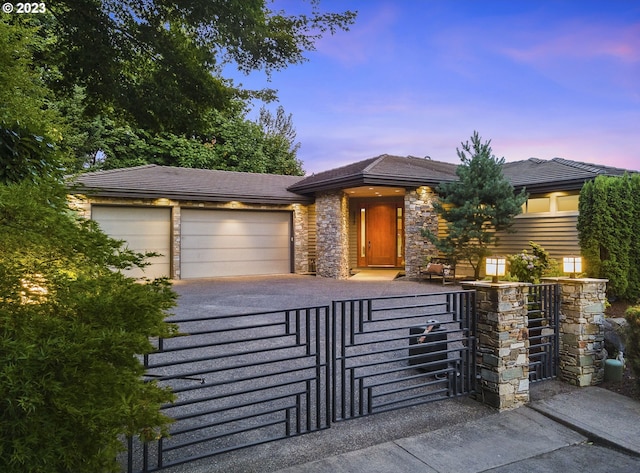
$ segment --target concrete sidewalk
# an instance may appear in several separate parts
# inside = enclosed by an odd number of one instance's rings
[[[482,417],[473,421],[382,444],[282,470],[278,473],[395,473],[436,472],[440,473],[513,472],[588,471],[592,473],[618,472],[633,473],[640,471],[640,404],[628,398],[597,387],[588,387],[535,402],[526,407]]]

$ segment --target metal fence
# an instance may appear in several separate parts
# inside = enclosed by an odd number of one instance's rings
[[[448,293],[350,300],[334,302],[332,306],[332,337],[331,349],[333,402],[332,406],[333,422],[467,394],[475,390],[475,291],[461,291]]]
[[[127,466],[129,472],[149,472],[213,456],[225,452],[329,428],[333,422],[473,393],[476,378],[475,363],[475,291],[461,291],[432,294],[338,301],[329,306],[180,320],[176,321],[185,336],[157,340],[157,351],[144,357],[147,378],[172,389],[178,399],[162,408],[164,413],[175,420],[170,429],[170,437],[145,444],[129,439]]]
[[[532,285],[529,289],[528,302],[529,359],[529,382],[534,382],[553,378],[557,376],[559,360],[559,319],[560,289],[557,283]]]
[[[128,471],[152,471],[208,457],[228,451],[315,431],[329,427],[329,348],[325,341],[329,328],[329,306],[301,309],[179,320],[180,331],[188,336],[158,340],[158,351],[145,357],[147,376],[164,386],[170,386],[178,400],[163,407],[164,413],[175,420],[171,427],[169,438],[143,445],[129,440]]]

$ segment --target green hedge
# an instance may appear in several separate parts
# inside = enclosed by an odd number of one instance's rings
[[[608,289],[609,295],[635,301],[640,297],[640,250],[636,242],[640,231],[640,175],[626,175],[619,177],[600,176],[584,185],[580,195],[578,225],[579,241],[588,276],[609,279]]]
[[[626,320],[628,324],[625,334],[626,334],[625,339],[626,345],[625,350],[625,358],[636,378],[636,382],[640,385],[640,306],[634,306],[628,308],[625,315]]]

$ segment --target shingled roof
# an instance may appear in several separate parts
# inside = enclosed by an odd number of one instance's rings
[[[146,165],[135,167],[93,172],[80,175],[73,181],[79,191],[93,196],[131,198],[166,198],[180,200],[209,201],[230,201],[235,200],[247,203],[263,203],[284,204],[309,202],[304,196],[286,190],[304,177],[267,174],[185,168],[153,165]]]
[[[368,185],[411,187],[418,187],[424,185],[437,185],[443,182],[458,179],[455,173],[456,165],[450,163],[435,161],[428,158],[404,157],[389,155],[385,154],[345,166],[318,173],[305,178],[289,187],[290,191],[306,194],[310,194],[321,191]]]
[[[95,196],[127,198],[168,198],[178,200],[225,202],[235,200],[248,203],[283,204],[311,202],[315,192],[368,185],[405,187],[436,186],[440,183],[457,180],[456,164],[437,161],[425,158],[392,156],[386,154],[305,177],[185,168],[150,165],[86,173],[77,177],[74,182],[78,191]],[[627,172],[638,172],[613,167],[555,158],[548,160],[532,158],[522,161],[510,162],[503,164],[503,174],[517,190],[524,187],[530,193],[540,193],[558,190],[579,190],[584,183],[600,175],[620,176]]]
[[[550,160],[545,160],[533,158],[524,161],[508,162],[503,165],[503,176],[517,189],[524,187],[530,192],[543,192],[555,190],[579,190],[585,182],[591,180],[600,175],[613,176],[620,176],[627,172],[635,172],[628,170],[609,166],[573,161],[561,158],[554,158]]]

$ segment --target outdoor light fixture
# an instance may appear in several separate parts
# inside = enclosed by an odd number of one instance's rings
[[[486,276],[492,276],[492,283],[498,283],[499,276],[504,276],[506,271],[506,259],[503,257],[486,257]]]
[[[582,272],[582,257],[576,257],[570,256],[572,257],[563,257],[563,273],[570,273],[570,278],[575,278],[577,274]]]

